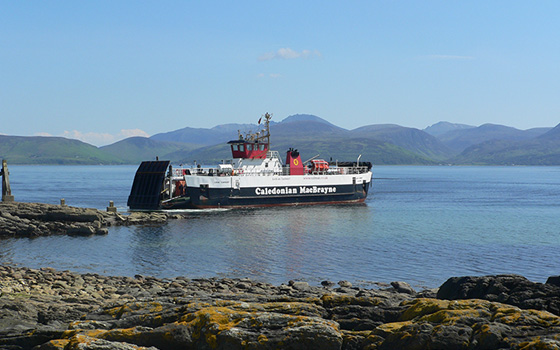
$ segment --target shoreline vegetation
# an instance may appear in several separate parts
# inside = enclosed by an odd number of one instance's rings
[[[174,349],[510,349],[560,349],[560,276],[550,277],[546,283],[534,283],[519,275],[452,277],[437,289],[416,291],[407,283],[398,281],[373,289],[357,287],[346,281],[323,281],[320,286],[313,286],[304,281],[289,281],[279,286],[247,279],[214,278],[192,279],[185,277],[162,279],[149,276],[122,277],[57,270],[47,267],[36,269],[0,264],[0,349]],[[122,215],[117,212],[38,203],[0,202],[0,238],[27,237],[56,234],[83,235],[107,234],[110,225],[131,225],[160,224],[183,216],[157,212]]]

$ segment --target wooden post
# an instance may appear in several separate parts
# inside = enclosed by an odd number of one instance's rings
[[[117,209],[114,205],[114,201],[110,201],[109,203],[109,207],[107,207],[107,212],[117,213]]]
[[[0,175],[2,175],[2,201],[5,202],[13,202],[15,197],[11,194],[11,190],[9,182],[9,173],[6,160],[2,160],[2,168],[0,172]]]

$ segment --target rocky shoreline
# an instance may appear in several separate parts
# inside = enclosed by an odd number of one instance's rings
[[[0,202],[0,238],[11,237],[34,237],[59,234],[74,235],[101,235],[108,234],[107,226],[122,225],[162,224],[171,219],[182,218],[182,215],[170,215],[164,212],[143,212],[123,213],[104,211],[88,208],[81,208],[62,205],[57,205],[38,203],[14,202]]]
[[[437,290],[415,291],[404,282],[394,282],[391,287],[383,289],[366,289],[354,287],[348,282],[332,283],[324,280],[323,286],[312,286],[305,282],[293,281],[278,286],[246,279],[190,279],[183,277],[160,279],[148,276],[116,277],[60,271],[48,268],[34,269],[0,265],[0,349],[330,349],[560,349],[560,288],[555,277],[545,284],[535,283],[516,275],[451,278]]]

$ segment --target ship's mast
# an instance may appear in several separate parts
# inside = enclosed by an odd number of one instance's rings
[[[260,131],[255,132],[257,133],[247,132],[244,136],[238,129],[239,140],[244,140],[244,141],[264,143],[268,145],[270,144],[270,128],[269,124],[273,114],[265,113],[265,115],[260,118],[258,124],[260,125],[264,116],[264,128]]]
[[[259,133],[258,131],[256,140],[259,142],[263,142],[269,145],[270,145],[270,131],[269,124],[270,120],[272,117],[272,115],[268,113],[265,113],[264,118],[265,118],[264,125],[264,129]],[[263,118],[259,119],[259,125],[262,119]]]

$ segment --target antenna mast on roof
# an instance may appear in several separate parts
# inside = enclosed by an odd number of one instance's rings
[[[270,144],[270,130],[269,125],[271,117],[272,119],[272,114],[266,113],[265,112],[264,119],[265,117],[264,125],[264,129],[260,132],[257,133],[257,137],[256,138],[257,142],[263,142],[267,144]],[[259,120],[259,124],[261,123],[262,117]]]

